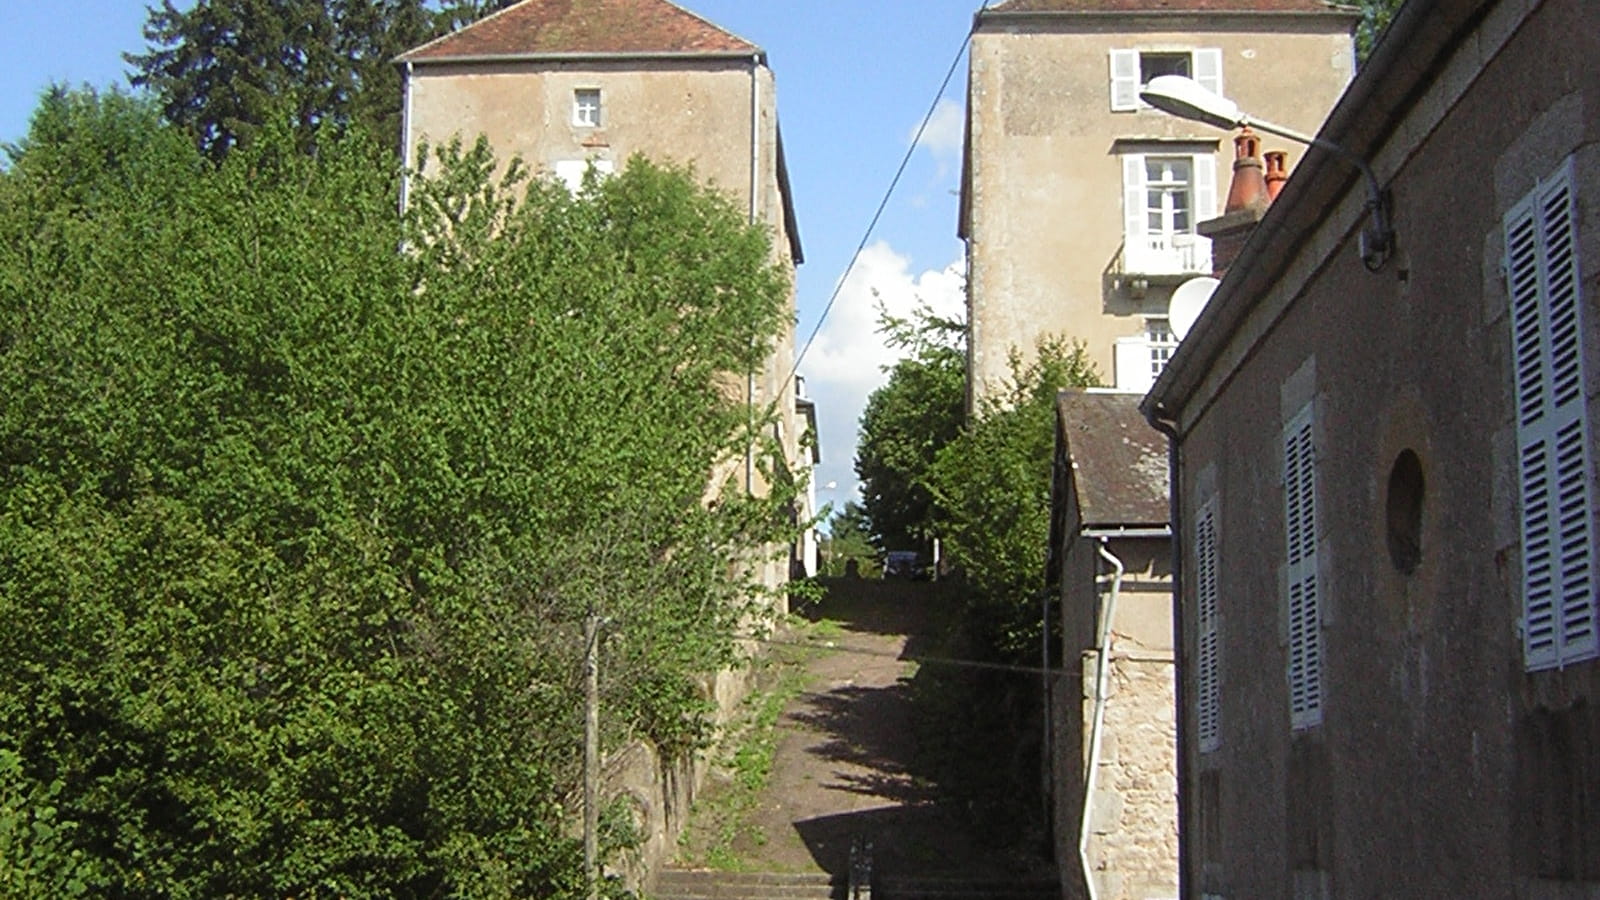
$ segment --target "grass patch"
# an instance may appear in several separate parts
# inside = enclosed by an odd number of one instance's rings
[[[818,651],[796,645],[814,641],[819,626],[801,621],[791,624],[791,641],[773,647],[772,652],[757,664],[756,685],[731,723],[714,762],[711,781],[691,811],[689,823],[679,840],[679,861],[722,871],[748,871],[750,865],[739,852],[740,847],[755,849],[765,845],[768,837],[747,822],[749,812],[756,807],[771,775],[777,744],[777,725],[787,704],[807,688],[806,663]],[[838,635],[844,631],[837,623],[829,623]]]

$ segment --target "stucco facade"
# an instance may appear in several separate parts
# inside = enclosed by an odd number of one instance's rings
[[[1313,132],[1353,75],[1352,14],[1317,3],[1276,0],[1162,4],[1160,9],[1129,9],[1126,3],[1055,0],[1014,0],[978,14],[971,44],[960,234],[968,246],[969,400],[999,394],[1013,347],[1029,354],[1040,335],[1061,334],[1084,342],[1105,383],[1142,393],[1172,345],[1164,336],[1168,300],[1178,283],[1211,271],[1207,241],[1192,229],[1220,211],[1231,158],[1214,130],[1183,122],[1137,102],[1138,79],[1168,70],[1193,75],[1265,119]]]
[[[1051,682],[1048,750],[1055,857],[1065,898],[1096,897],[1102,900],[1149,900],[1177,895],[1178,828],[1177,823],[1172,607],[1166,466],[1163,440],[1138,414],[1136,394],[1064,390],[1058,400],[1049,569],[1059,600],[1060,671]]]
[[[1600,408],[1600,8],[1587,0],[1411,0],[1322,133],[1369,160],[1392,199],[1398,251],[1375,273],[1363,266],[1355,235],[1367,221],[1364,186],[1338,158],[1315,151],[1288,182],[1143,406],[1148,416],[1172,431],[1180,512],[1180,773],[1185,897],[1429,897],[1600,898],[1600,649],[1596,648],[1594,424]],[[1540,438],[1535,388],[1548,382],[1527,348],[1567,339],[1575,394],[1567,408],[1588,438]],[[1537,211],[1554,222],[1534,253],[1522,227]],[[1543,318],[1541,298],[1563,295],[1572,314]],[[1554,615],[1539,597],[1560,584]],[[1539,549],[1552,533],[1561,547],[1553,556]],[[1564,454],[1546,470],[1549,446]]]
[[[762,50],[674,5],[656,0],[588,0],[582,3],[525,0],[458,32],[405,54],[398,61],[404,72],[404,138],[408,171],[419,167],[418,146],[436,146],[457,138],[468,144],[483,135],[502,162],[518,156],[536,175],[558,179],[576,188],[590,165],[603,173],[621,169],[633,155],[689,166],[703,182],[726,195],[755,222],[770,230],[776,260],[790,272],[803,260],[779,135],[775,79]],[[729,383],[728,393],[762,414],[771,409],[777,420],[777,437],[792,471],[809,474],[809,455],[800,445],[804,424],[796,419],[797,400],[792,372],[795,352],[792,317],[760,372],[748,383]],[[736,484],[758,492],[765,489],[760,470],[747,459],[728,460],[711,475],[712,485]],[[788,578],[791,553],[771,553],[762,563],[762,581],[773,587]]]

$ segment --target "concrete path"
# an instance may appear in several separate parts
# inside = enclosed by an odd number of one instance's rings
[[[918,666],[902,657],[923,654],[937,618],[933,586],[906,582],[861,582],[830,593],[829,599],[806,613],[815,622],[812,641],[823,646],[805,661],[807,688],[785,707],[777,726],[776,745],[768,787],[742,816],[740,832],[730,848],[746,871],[847,873],[851,841],[858,836],[872,841],[875,871],[900,877],[955,872],[967,875],[1021,876],[1018,865],[970,831],[960,815],[940,802],[939,793],[917,770],[918,707],[912,702],[912,681]]]

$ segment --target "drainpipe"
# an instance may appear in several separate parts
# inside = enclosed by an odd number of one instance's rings
[[[408,204],[410,173],[414,162],[411,132],[412,122],[412,89],[413,63],[407,60],[404,64],[402,91],[403,100],[401,125],[402,157],[403,165],[401,183],[399,187],[399,210],[403,216]]]
[[[1092,814],[1102,740],[1111,644],[1112,625],[1125,569],[1122,561],[1107,549],[1107,540],[1101,537],[1098,549],[1099,555],[1114,567],[1112,586],[1103,607],[1097,644],[1097,667],[1092,725],[1078,848],[1089,900],[1097,900],[1099,891],[1088,854],[1088,844],[1092,828]]]
[[[759,180],[760,144],[759,115],[759,74],[762,58],[760,54],[751,56],[750,85],[750,174],[748,220],[753,227],[758,221],[759,205],[758,198]],[[747,450],[745,464],[745,478],[747,495],[754,496],[754,411],[756,399],[756,374],[752,372],[747,375]]]
[[[1191,856],[1194,836],[1191,828],[1187,739],[1189,732],[1189,710],[1187,688],[1186,632],[1182,583],[1183,561],[1183,531],[1181,523],[1181,437],[1177,430],[1177,420],[1159,402],[1146,411],[1146,421],[1169,441],[1169,512],[1173,632],[1175,709],[1178,834],[1179,841],[1178,878],[1180,900],[1194,896]]]

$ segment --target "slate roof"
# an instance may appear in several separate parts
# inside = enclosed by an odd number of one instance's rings
[[[1139,394],[1066,390],[1057,395],[1057,438],[1064,444],[1072,470],[1070,482],[1077,496],[1082,527],[1160,527],[1169,523],[1167,439],[1149,425],[1139,410]]]
[[[761,48],[666,0],[525,0],[399,56],[400,62],[425,62],[477,57],[502,58],[551,55],[600,56],[672,54],[730,56],[756,56]]]
[[[1355,11],[1350,6],[1331,3],[1324,0],[1007,0],[989,8],[984,12],[1013,13],[1042,12],[1204,12],[1326,13],[1333,12],[1348,14]]]

